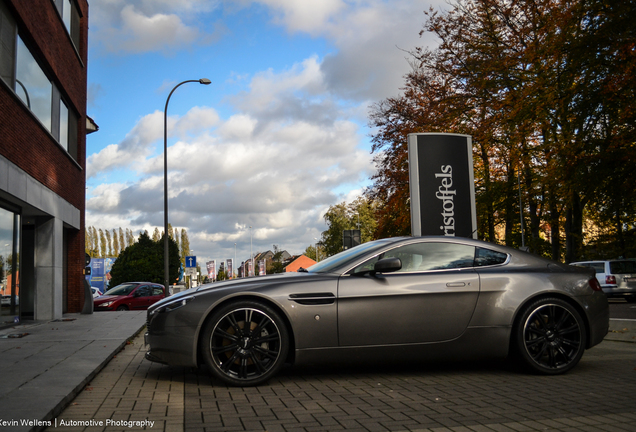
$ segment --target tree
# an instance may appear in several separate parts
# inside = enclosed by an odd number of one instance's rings
[[[181,249],[180,251],[181,261],[184,267],[185,267],[185,260],[186,256],[189,256],[190,250],[190,245],[188,236],[186,231],[184,227],[181,230],[181,241],[180,243]]]
[[[366,197],[360,197],[351,203],[347,204],[344,202],[331,206],[324,216],[326,222],[328,227],[322,234],[320,242],[326,258],[327,257],[343,251],[343,230],[361,229],[361,243],[373,240],[376,233],[376,228],[377,224],[375,219],[376,209],[372,201]]]
[[[126,230],[125,236],[126,234],[126,246],[130,246],[134,244],[136,240],[133,232],[132,229],[128,228]]]
[[[111,278],[110,286],[115,286],[125,282],[138,281],[150,282],[164,284],[164,248],[163,237],[157,241],[153,241],[145,232],[140,234],[138,241],[124,249],[114,263],[111,272]],[[175,242],[170,238],[168,242],[169,250],[169,282],[175,282],[178,276],[180,263],[179,258],[178,249]]]
[[[303,254],[309,258],[313,259],[314,261],[318,261],[316,252],[317,250],[316,246],[312,245],[311,245],[307,247]]]
[[[111,234],[109,230],[105,230],[106,244],[107,245],[105,257],[109,257],[113,256],[112,241]]]
[[[107,246],[106,241],[103,230],[101,228],[98,230],[99,236],[99,246],[100,244],[99,251],[99,257],[103,258],[107,256]]]
[[[118,234],[116,229],[113,229],[112,240],[112,250],[111,252],[113,257],[118,257],[120,250],[119,239]]]
[[[595,221],[611,228],[619,245],[628,220],[634,220],[634,188],[624,194],[604,185],[629,184],[625,170],[617,169],[615,161],[630,168],[635,157],[633,139],[636,122],[633,100],[635,93],[636,52],[633,48],[633,35],[636,31],[633,1],[575,0],[571,2],[556,0],[467,0],[454,3],[446,12],[428,11],[422,33],[433,33],[440,42],[435,50],[416,48],[411,52],[413,69],[405,78],[405,85],[400,96],[384,100],[374,106],[370,119],[371,125],[377,129],[372,141],[377,171],[367,195],[377,203],[378,236],[407,234],[409,221],[406,134],[418,132],[452,132],[473,135],[479,233],[482,238],[517,246],[521,243],[520,220],[522,215],[527,231],[526,239],[532,251],[571,261],[582,255],[585,236],[584,223],[593,208],[600,217]]]
[[[124,249],[127,246],[125,238],[123,229],[120,226],[119,231],[119,239],[120,251]]]

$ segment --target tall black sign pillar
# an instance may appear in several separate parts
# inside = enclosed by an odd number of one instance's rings
[[[437,235],[477,238],[477,230],[472,150],[472,138],[468,135],[428,133],[408,134],[409,168],[412,236]]]

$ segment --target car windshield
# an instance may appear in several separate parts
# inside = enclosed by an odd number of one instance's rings
[[[373,252],[386,247],[388,243],[395,241],[395,238],[384,239],[365,243],[339,253],[328,258],[308,268],[308,272],[313,273],[330,273],[347,270],[349,266],[358,262],[363,256],[372,255]]]
[[[636,261],[611,261],[610,264],[610,274],[636,274]]]
[[[123,296],[128,295],[134,290],[137,285],[135,284],[121,284],[107,291],[104,295],[118,296],[123,295]]]

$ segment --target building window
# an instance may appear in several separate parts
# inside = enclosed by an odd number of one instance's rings
[[[19,322],[19,290],[20,286],[19,281],[19,255],[18,251],[19,239],[20,215],[4,208],[0,206],[0,293],[1,297],[0,312],[0,327],[12,324]]]
[[[18,95],[29,108],[48,130],[51,131],[52,91],[52,84],[39,66],[21,38],[18,37],[16,77],[16,85],[15,90]]]
[[[0,1],[0,75],[2,79],[13,88],[15,68],[14,65],[17,29],[16,24],[3,2]]]
[[[59,90],[46,75],[18,33],[15,21],[6,7],[0,1],[0,77],[13,89],[17,95],[65,150],[70,154],[73,159],[77,161],[78,116],[72,108],[63,100]],[[75,24],[79,30],[79,15],[73,20],[74,13],[78,13],[71,0],[57,0],[68,6],[71,30]]]
[[[79,49],[80,14],[74,0],[53,0],[65,26],[76,48]]]
[[[69,141],[68,130],[69,123],[68,119],[69,115],[69,111],[65,103],[60,99],[60,103],[59,140],[60,145],[68,152],[68,139]]]

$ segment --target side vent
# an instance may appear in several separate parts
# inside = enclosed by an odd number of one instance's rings
[[[301,294],[292,294],[289,296],[290,300],[302,305],[320,305],[333,304],[335,301],[335,295],[332,293],[306,293]]]

